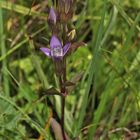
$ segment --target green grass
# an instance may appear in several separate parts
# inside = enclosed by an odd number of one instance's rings
[[[82,75],[81,79],[77,83],[75,87],[66,99],[66,107],[65,130],[70,139],[78,138],[81,140],[103,139],[117,140],[121,139],[134,136],[134,132],[138,135],[134,139],[140,138],[140,111],[140,84],[140,43],[139,39],[140,31],[140,3],[136,0],[127,0],[123,1],[115,0],[77,0],[76,9],[76,14],[74,15],[72,28],[76,29],[76,40],[85,42],[88,45],[80,48],[68,58],[67,76],[68,80],[77,80]],[[47,140],[53,140],[55,135],[59,135],[58,124],[52,129],[52,122],[48,121],[51,116],[51,109],[54,117],[59,123],[60,119],[60,109],[61,111],[60,97],[56,96],[47,96],[46,92],[50,87],[54,87],[58,88],[58,82],[54,73],[54,69],[52,61],[43,55],[39,49],[42,46],[48,46],[51,32],[47,24],[47,14],[44,10],[34,10],[30,8],[34,5],[38,5],[43,8],[44,4],[41,0],[35,1],[24,1],[20,0],[13,3],[9,0],[1,0],[0,3],[0,139],[10,139],[14,140],[29,139],[38,139],[42,136]],[[49,0],[48,6],[51,6],[51,0]],[[55,134],[51,133],[55,128]],[[19,38],[17,39],[18,34]]]

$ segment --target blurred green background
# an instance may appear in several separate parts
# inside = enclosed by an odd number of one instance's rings
[[[65,131],[71,140],[129,140],[140,139],[140,25],[140,0],[77,0],[76,4],[75,13],[72,22],[76,32],[76,40],[85,42],[87,45],[78,49],[75,53],[68,57],[67,66],[67,78],[70,80],[78,81],[76,85],[66,99]],[[38,0],[0,0],[0,140],[31,140],[35,139],[42,140],[51,140],[55,139],[62,140],[59,129],[61,101],[59,96],[50,96],[44,92],[51,87],[58,87],[58,82],[54,72],[53,62],[40,52],[39,48],[43,46],[48,46],[51,32],[47,24],[47,13],[48,9],[52,4],[51,0],[46,1]],[[55,119],[50,121],[51,116]]]

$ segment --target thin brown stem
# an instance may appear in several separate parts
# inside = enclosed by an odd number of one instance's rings
[[[66,140],[65,132],[64,127],[65,113],[65,96],[62,96],[61,99],[61,126],[62,132],[63,140]],[[64,82],[63,81],[61,75],[59,78],[59,82],[62,95],[63,93],[64,95],[66,91],[65,90]]]
[[[65,114],[65,97],[62,97],[62,106],[61,110],[62,108],[61,113],[62,116],[61,117],[61,122],[62,132],[63,140],[66,140],[65,132],[64,128],[64,124]]]
[[[68,140],[66,138],[64,126],[65,116],[65,104],[66,96],[64,95],[67,95],[66,90],[65,84],[66,80],[66,58],[64,57],[62,64],[62,69],[63,73],[62,76],[59,77],[60,86],[61,90],[61,92],[64,96],[61,97],[62,101],[60,102],[62,103],[61,110],[61,122],[62,132],[63,140]],[[66,36],[65,38],[66,34],[66,25],[63,25],[63,44],[67,43],[66,42]]]

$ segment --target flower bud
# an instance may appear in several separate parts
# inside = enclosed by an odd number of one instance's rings
[[[53,7],[50,9],[50,11],[48,17],[48,22],[52,24],[56,24],[57,20],[57,17]]]
[[[68,36],[68,40],[70,41],[74,40],[74,39],[76,35],[76,30],[74,29],[70,31],[67,36]]]
[[[73,14],[73,10],[74,4],[73,0],[59,0],[58,3],[59,15],[61,23],[62,22],[66,22],[72,18]]]
[[[73,0],[65,0],[65,14],[69,14],[68,13],[71,9],[72,8]]]

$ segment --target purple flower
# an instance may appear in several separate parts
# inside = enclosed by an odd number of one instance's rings
[[[47,56],[57,60],[61,60],[65,55],[68,51],[70,47],[71,43],[64,44],[66,45],[63,47],[62,46],[61,42],[59,40],[56,36],[53,35],[50,42],[50,49],[48,48],[43,48],[45,47],[39,49],[44,53],[46,54],[44,55],[48,55]]]
[[[56,24],[57,17],[53,7],[51,7],[48,17],[48,19],[51,23]]]

